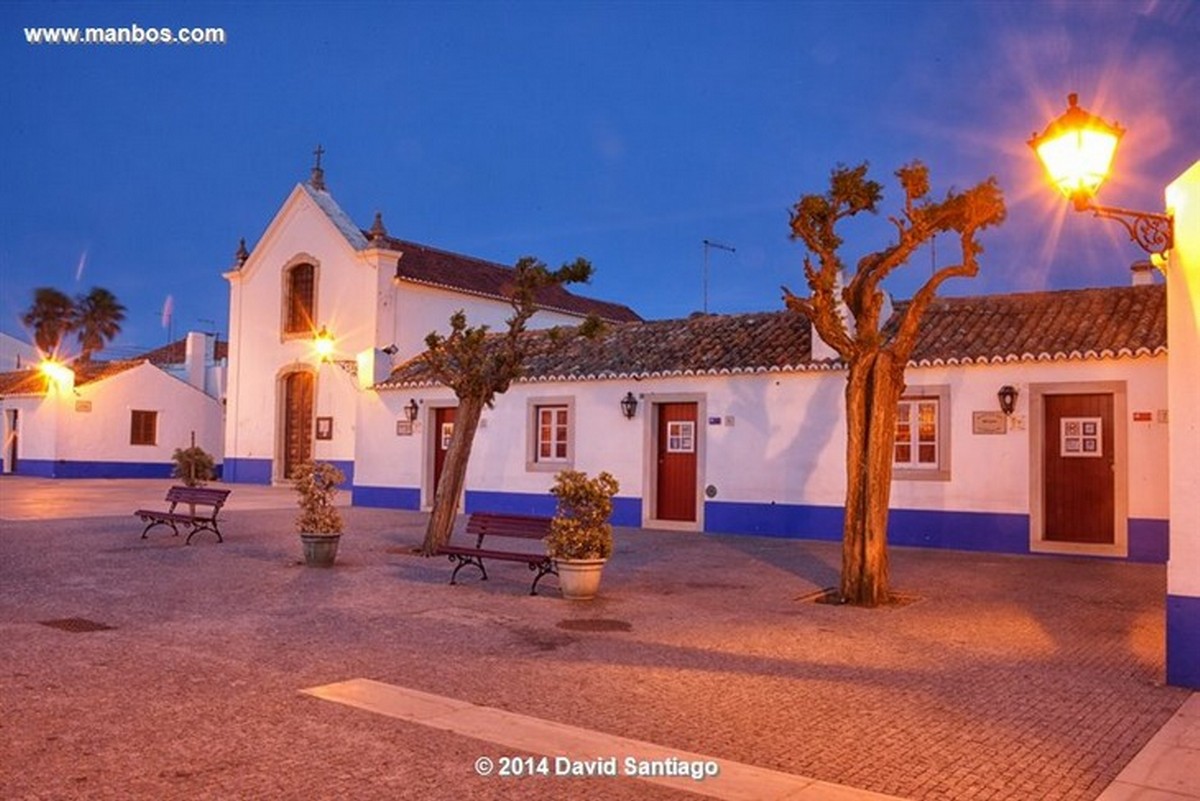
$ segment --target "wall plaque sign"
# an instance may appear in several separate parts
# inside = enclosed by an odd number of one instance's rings
[[[1007,430],[1007,417],[1000,411],[974,411],[972,416],[973,434],[980,435],[990,435],[1005,434]]]

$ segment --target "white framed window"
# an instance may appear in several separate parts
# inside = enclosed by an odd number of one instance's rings
[[[895,440],[893,448],[893,477],[897,479],[920,480],[950,480],[949,441],[949,386],[927,387],[910,387],[898,404],[895,425]]]
[[[667,421],[667,453],[695,453],[695,423],[691,421]]]
[[[567,406],[540,406],[537,410],[537,450],[536,457],[538,462],[567,462],[568,446],[569,416]]]
[[[575,421],[574,399],[570,397],[554,398],[533,398],[528,401],[528,424],[526,470],[531,471],[555,471],[572,468],[574,460],[574,443]]]

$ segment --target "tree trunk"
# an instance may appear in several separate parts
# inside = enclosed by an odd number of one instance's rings
[[[455,416],[453,433],[435,495],[433,508],[421,550],[422,555],[433,556],[440,546],[449,541],[457,515],[459,499],[462,495],[467,468],[475,434],[485,405],[483,401],[475,398],[460,398]]]
[[[901,372],[896,369],[893,355],[885,349],[864,354],[851,365],[846,393],[847,441],[847,489],[843,539],[843,560],[840,593],[844,602],[865,606],[876,606],[887,601],[889,596],[889,572],[887,546],[887,524],[892,472],[896,409],[903,385]]]

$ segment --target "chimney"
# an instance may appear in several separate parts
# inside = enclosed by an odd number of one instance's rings
[[[1154,284],[1154,265],[1148,260],[1144,260],[1133,263],[1130,268],[1131,272],[1131,282],[1133,286],[1144,286]]]
[[[810,358],[814,361],[828,361],[841,359],[839,353],[830,345],[820,338],[815,325],[810,322],[810,345],[811,349]],[[841,294],[845,284],[843,272],[839,271],[834,290],[835,296],[838,300],[838,313],[845,323],[847,332],[853,337],[854,331],[854,320],[848,308],[841,299]],[[891,297],[885,293],[884,307],[882,320],[886,320],[891,314]]]
[[[202,332],[188,332],[185,342],[185,358],[184,363],[187,382],[202,391],[206,389],[206,367],[213,360],[212,343],[209,336]]]

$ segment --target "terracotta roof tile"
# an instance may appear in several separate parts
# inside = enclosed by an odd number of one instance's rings
[[[35,395],[44,395],[48,388],[47,377],[36,367],[23,370],[0,373],[0,396]],[[75,386],[77,387],[103,380],[127,371],[144,363],[141,359],[79,362],[70,365],[75,372]]]
[[[1159,285],[939,299],[928,310],[910,364],[920,366],[1025,361],[1128,357],[1156,355],[1166,351],[1165,288]],[[810,325],[801,315],[785,311],[615,324],[595,340],[578,339],[555,346],[548,332],[532,332],[535,340],[523,381],[570,380],[824,370],[839,367],[838,363],[811,359]],[[398,367],[380,389],[433,384],[419,356]],[[898,302],[897,313],[906,306]]]
[[[910,363],[921,365],[975,363],[1038,359],[1094,358],[1151,355],[1166,351],[1166,316],[1165,285],[1153,285],[937,299],[924,319]],[[906,306],[906,302],[897,303],[897,314]]]
[[[186,337],[137,355],[136,359],[149,361],[153,364],[161,366],[168,365],[181,365],[185,363],[186,353]],[[228,358],[228,342],[217,339],[214,345],[214,360],[219,361]]]
[[[403,254],[397,265],[396,279],[467,292],[493,298],[507,299],[509,290],[512,268],[472,257],[441,250],[405,240],[385,236],[380,244]],[[638,321],[642,318],[628,307],[620,304],[597,300],[577,295],[559,286],[545,288],[537,295],[538,305],[543,308],[583,316],[594,314],[608,322],[627,322]]]

